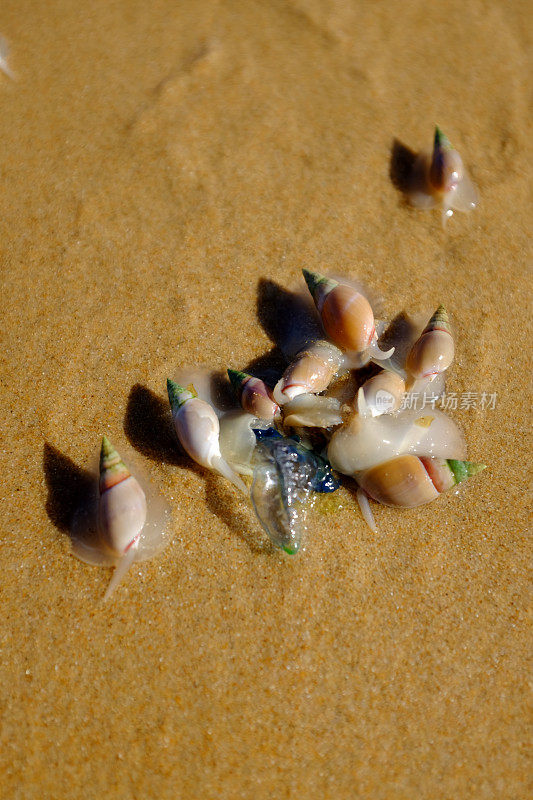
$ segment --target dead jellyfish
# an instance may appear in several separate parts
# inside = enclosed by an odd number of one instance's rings
[[[165,536],[170,520],[170,512],[167,504],[151,485],[147,478],[141,479],[132,475],[119,454],[105,435],[102,440],[99,463],[99,477],[94,495],[87,498],[85,505],[76,514],[71,535],[74,555],[85,563],[102,566],[114,566],[115,570],[104,597],[108,599],[134,562],[148,560],[161,551],[167,543]]]
[[[273,543],[289,554],[294,554],[300,550],[303,536],[306,530],[306,516],[308,508],[312,504],[314,492],[328,492],[335,491],[339,485],[327,461],[301,445],[297,440],[283,436],[278,432],[271,428],[266,430],[256,430],[257,442],[253,458],[253,480],[251,490],[251,498],[254,509],[259,521]]]

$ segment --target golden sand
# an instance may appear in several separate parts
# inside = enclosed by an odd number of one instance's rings
[[[173,800],[280,799],[525,800],[527,791],[527,561],[530,377],[529,343],[531,119],[528,103],[527,2],[351,2],[340,0],[95,2],[4,0],[0,9],[0,32],[9,40],[15,82],[0,74],[0,253],[2,276],[2,565],[0,691],[0,795],[4,798],[169,798]],[[311,516],[307,551],[291,559],[271,548],[233,487],[177,454],[169,432],[164,380],[182,365],[247,368],[266,353],[280,361],[271,334],[281,290],[301,282],[301,267],[356,276],[373,289],[389,319],[403,309],[418,313],[444,303],[452,316],[458,347],[447,390],[477,393],[478,406],[452,413],[465,432],[470,458],[490,465],[483,474],[428,506],[403,512],[373,505],[380,534],[366,529],[351,492],[344,487],[333,510],[319,504]],[[69,555],[68,518],[87,482],[86,466],[106,432],[119,449],[135,449],[174,509],[171,543],[158,559],[134,568],[108,604],[101,604],[110,571],[86,566]],[[461,153],[480,191],[481,204],[471,215],[455,214],[443,233],[439,213],[408,209],[389,175],[394,139],[413,150],[429,146],[437,121]],[[495,409],[480,409],[481,392],[498,393]]]

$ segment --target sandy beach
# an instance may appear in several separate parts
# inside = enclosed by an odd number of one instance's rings
[[[69,0],[4,0],[0,9],[0,32],[9,43],[14,81],[0,72],[1,423],[1,458],[0,795],[7,800],[99,798],[194,800],[525,800],[531,790],[529,663],[531,456],[531,59],[531,7],[527,2],[302,0],[95,1],[86,6]],[[284,293],[302,284],[301,268],[345,275],[369,286],[385,319],[447,305],[455,331],[456,353],[446,390],[471,399],[450,413],[466,437],[469,458],[488,465],[482,474],[426,506],[403,511],[373,504],[378,534],[365,526],[348,480],[330,505],[318,503],[311,513],[306,551],[291,558],[271,546],[247,503],[230,484],[179,453],[171,435],[165,381],[184,366],[284,369],[275,331]],[[168,546],[158,558],[135,566],[107,603],[101,602],[111,571],[85,565],[70,554],[69,523],[91,480],[88,470],[104,433],[140,461],[173,510]],[[480,207],[441,226],[440,213],[410,208],[394,182],[394,148],[428,148],[437,122],[459,150],[480,193]]]

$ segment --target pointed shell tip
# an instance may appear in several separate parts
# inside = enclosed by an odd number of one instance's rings
[[[228,368],[227,371],[228,377],[230,381],[235,392],[239,393],[241,389],[243,384],[250,376],[246,373],[241,371],[235,370]]]
[[[302,269],[302,273],[311,294],[314,297],[317,287],[322,283],[326,282],[327,279],[323,275],[319,273],[315,273],[305,269]]]

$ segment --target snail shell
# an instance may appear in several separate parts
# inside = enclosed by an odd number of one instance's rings
[[[4,37],[0,35],[0,71],[4,73],[8,77],[12,80],[16,80],[15,75],[8,63],[9,51],[9,46],[7,41]]]
[[[428,180],[433,192],[444,194],[455,190],[464,176],[464,166],[460,155],[452,146],[448,139],[438,126],[436,126],[434,137],[434,144],[431,161],[429,168]]]
[[[336,346],[324,340],[319,340],[310,344],[297,354],[294,360],[288,367],[274,389],[274,398],[281,405],[302,394],[317,393],[325,390],[343,363],[343,354]]]
[[[478,193],[470,178],[459,153],[453,147],[438,125],[435,129],[433,149],[431,153],[421,152],[415,162],[408,192],[408,198],[412,205],[419,208],[430,208],[441,205],[443,226],[447,219],[453,215],[453,210],[467,212],[475,208],[478,202]]]
[[[485,468],[485,465],[470,462],[435,458],[421,458],[409,454],[405,454],[377,465],[365,471],[357,472],[354,476],[362,489],[375,500],[385,505],[408,508],[415,507],[432,501],[441,493]]]
[[[219,420],[212,407],[209,403],[199,398],[193,386],[185,389],[168,378],[167,388],[175,431],[181,444],[189,456],[197,463],[207,468],[215,470],[228,479],[238,488],[246,494],[246,488],[243,482],[222,457],[220,452],[219,437]]]
[[[280,415],[280,409],[278,405],[274,400],[272,392],[263,381],[246,373],[230,369],[227,369],[228,375],[236,394],[243,409],[255,417],[271,421]]]
[[[98,507],[98,528],[103,540],[113,555],[121,556],[131,548],[137,546],[141,531],[146,520],[147,510],[146,497],[139,483],[130,473],[120,456],[107,437],[104,436],[101,444],[99,490],[100,496]]]
[[[400,408],[405,392],[405,383],[401,376],[393,372],[384,370],[366,381],[362,387],[367,406],[372,416],[378,416],[385,413],[392,413]]]
[[[335,281],[322,275],[303,270],[303,274],[318,311],[324,330],[333,343],[343,350],[355,353],[367,353],[369,358],[383,359],[391,356],[394,350],[384,353],[377,347],[377,336],[373,311],[367,299],[353,286]]]
[[[148,560],[160,552],[167,543],[166,534],[171,513],[166,502],[153,488],[147,478],[143,479],[143,486],[130,472],[108,438],[104,436],[101,443],[99,479],[96,493],[86,497],[74,517],[71,533],[73,554],[85,563],[101,566],[114,566],[115,570],[104,597],[107,601],[133,563]]]
[[[420,336],[411,348],[406,361],[406,370],[415,379],[427,378],[432,381],[437,375],[446,371],[453,361],[454,355],[454,342],[447,312],[443,306],[439,305]]]

